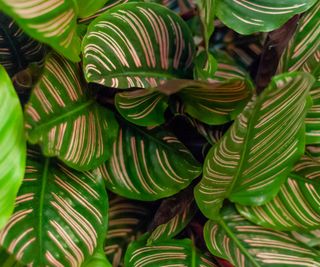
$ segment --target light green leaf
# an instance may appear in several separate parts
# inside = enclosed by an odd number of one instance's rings
[[[5,249],[1,248],[0,249],[0,255],[1,263],[1,267],[24,267],[24,265],[20,263],[15,259],[14,255],[10,255]]]
[[[23,125],[23,115],[21,106],[17,95],[9,77],[4,69],[0,64],[0,152],[1,150],[0,159],[0,230],[4,226],[12,213],[14,208],[15,199],[23,178],[26,158],[26,143]]]
[[[84,265],[83,263],[83,267],[112,267],[112,266],[105,256],[103,251],[97,251]]]
[[[81,42],[79,37],[77,34],[77,11],[78,7],[75,1],[70,1],[52,0],[48,2],[48,0],[20,1],[22,0],[0,0],[1,9],[16,21],[21,28],[31,37],[41,42],[48,44],[65,57],[73,61],[80,61],[79,55],[80,53],[80,46]]]
[[[149,131],[133,126],[129,126],[123,125],[119,132],[118,138],[113,145],[113,150],[112,157],[103,165],[98,168],[106,182],[107,188],[119,195],[129,198],[148,201],[154,200],[170,196],[175,194],[189,185],[191,181],[201,174],[201,168],[199,164],[192,155],[178,139],[170,133],[160,129],[156,129]]]
[[[76,0],[79,9],[78,12],[78,16],[81,18],[89,17],[102,8],[109,0]]]
[[[164,113],[168,106],[168,97],[155,90],[142,89],[140,90],[128,91],[115,94],[115,104],[118,111],[125,119],[137,125],[142,126],[154,126],[159,125],[165,122]]]
[[[320,256],[318,252],[306,246],[295,239],[288,233],[273,230],[261,227],[253,224],[237,213],[233,207],[225,207],[222,211],[221,219],[217,222],[212,221],[208,221],[204,228],[204,235],[207,246],[210,252],[216,256],[227,260],[236,267],[264,267],[268,266],[273,267],[277,266],[286,267],[304,266],[305,267],[316,267],[320,266]]]
[[[94,254],[96,250],[102,248],[107,224],[107,218],[108,200],[102,179],[88,172],[81,173],[70,169],[62,165],[54,159],[44,158],[36,150],[29,150],[24,180],[17,197],[15,210],[10,220],[0,234],[0,243],[21,262],[35,266],[79,266]]]
[[[44,60],[45,54],[45,49],[44,45],[34,40],[22,31],[19,27],[11,18],[0,12],[0,63],[7,71],[10,76],[12,76],[16,73],[28,67],[29,64],[34,63],[38,65],[42,65]]]
[[[308,157],[304,156],[294,167],[287,180],[281,187],[279,192],[276,197],[266,204],[261,206],[254,207],[237,205],[237,209],[244,217],[253,222],[264,227],[273,229],[286,231],[293,230],[310,230],[320,228],[320,163]]]
[[[187,25],[178,15],[164,7],[153,3],[127,3],[110,9],[91,23],[82,43],[84,70],[87,81],[101,84],[106,86],[118,88],[127,88],[136,87],[143,88],[155,87],[167,79],[191,77],[192,71],[191,66],[194,54],[194,45],[191,33]]]
[[[208,53],[205,51],[201,51],[197,57],[196,58],[194,64],[195,64],[194,69],[194,78],[197,80],[201,80],[206,81],[213,78],[216,71],[217,71],[218,65],[218,64],[216,60],[213,56],[212,54]]]
[[[50,54],[46,62],[43,74],[33,91],[25,111],[25,123],[28,139],[32,144],[39,143],[45,156],[56,156],[67,164],[73,168],[80,170],[88,170],[96,167],[101,164],[111,155],[112,143],[116,137],[118,128],[117,123],[112,112],[100,106],[92,99],[88,95],[86,85],[81,78],[81,71],[78,65],[70,62],[56,54]]]
[[[284,0],[280,1],[276,0],[249,0],[251,1],[243,0],[217,0],[217,16],[225,25],[241,34],[251,34],[255,32],[268,32],[278,28],[296,14],[302,13],[310,8],[318,0]]]
[[[176,240],[171,239],[171,240],[164,241],[150,245],[146,245],[146,241],[149,235],[144,235],[138,240],[131,243],[127,250],[125,257],[125,267],[138,267],[142,266],[147,267],[176,266],[201,267],[215,267],[217,266],[213,260],[213,259],[203,254],[195,248],[191,240],[190,239]]]
[[[130,242],[137,239],[141,234],[147,231],[147,228],[154,212],[154,208],[146,202],[135,201],[120,197],[115,195],[116,196],[111,197],[109,204],[110,205],[109,212],[109,223],[107,237],[106,237],[104,250],[106,255],[114,267],[123,267],[125,250]]]
[[[256,100],[252,100],[238,117],[217,145],[210,150],[205,160],[203,177],[200,183],[195,187],[195,195],[198,206],[207,217],[214,220],[218,218],[224,198],[243,205],[261,205],[271,200],[276,195],[296,160],[300,158],[304,151],[304,118],[308,108],[311,104],[308,92],[313,82],[312,76],[306,73],[290,73],[274,77],[270,84]]]

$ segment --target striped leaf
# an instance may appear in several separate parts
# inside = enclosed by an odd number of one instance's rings
[[[125,250],[130,242],[137,239],[142,233],[146,232],[148,224],[154,211],[148,203],[130,200],[117,196],[113,196],[110,200],[109,204],[110,206],[108,215],[109,223],[108,230],[105,242],[104,252],[114,267],[123,267]]]
[[[22,29],[31,37],[41,42],[48,44],[65,57],[73,61],[80,61],[79,55],[80,53],[80,39],[77,33],[77,11],[78,7],[76,1],[54,0],[49,1],[45,0],[21,1],[22,0],[0,0],[1,9],[15,20]]]
[[[300,232],[294,231],[290,233],[294,236],[295,240],[296,239],[308,246],[310,247],[314,247],[319,250],[320,248],[320,231],[318,228],[317,230],[313,230],[308,232],[298,231]]]
[[[131,243],[126,252],[125,259],[125,267],[148,267],[177,266],[182,267],[186,266],[191,267],[215,267],[217,266],[213,260],[213,259],[203,254],[195,248],[191,240],[190,239],[176,240],[170,240],[164,241],[150,245],[146,245],[146,240],[149,235],[145,235],[138,240]]]
[[[155,90],[140,89],[142,90],[127,91],[116,94],[115,99],[115,104],[117,109],[122,116],[127,120],[137,125],[142,126],[154,126],[159,125],[165,122],[164,113],[168,106],[168,97]]]
[[[159,129],[155,129],[151,131],[144,130],[134,126],[130,126],[123,125],[119,132],[118,139],[114,142],[112,156],[105,164],[101,165],[98,169],[106,181],[107,188],[119,195],[133,199],[149,201],[167,197],[175,194],[189,185],[191,181],[201,174],[201,168],[190,152],[186,148],[178,139],[169,132]]]
[[[24,265],[20,263],[15,259],[14,255],[10,255],[5,249],[1,248],[0,249],[0,255],[1,263],[1,267],[24,267]]]
[[[23,115],[21,106],[17,95],[9,77],[4,69],[0,64],[0,152],[1,150],[0,159],[0,228],[1,230],[8,220],[14,208],[15,199],[23,179],[26,156],[26,144],[23,126]]]
[[[267,1],[263,0],[217,0],[217,16],[225,25],[239,33],[244,34],[251,34],[255,32],[268,32],[278,28],[296,14],[302,13],[310,8],[318,0],[283,0],[285,1],[271,0]]]
[[[225,207],[222,211],[221,219],[217,223],[213,221],[208,221],[205,226],[204,231],[204,235],[207,246],[211,253],[216,256],[227,260],[236,267],[263,267],[267,266],[274,267],[276,266],[287,267],[301,266],[306,267],[315,267],[320,266],[320,254],[316,251],[293,238],[290,234],[261,227],[253,224],[237,213],[233,207]]]
[[[67,164],[73,168],[80,170],[86,170],[94,168],[101,164],[111,155],[112,143],[117,134],[117,123],[112,112],[98,105],[88,95],[86,87],[81,78],[81,70],[77,64],[69,62],[57,54],[50,54],[46,62],[43,74],[33,91],[25,111],[25,126],[27,130],[28,139],[32,144],[39,143],[45,156],[56,156]]]
[[[15,210],[9,221],[0,234],[0,243],[20,261],[31,266],[79,266],[87,260],[94,254],[96,250],[102,248],[107,222],[107,197],[102,179],[88,172],[80,173],[65,167],[54,159],[44,158],[35,150],[28,150],[27,165],[24,180],[17,197]]]
[[[190,116],[210,125],[220,125],[234,119],[242,110],[252,96],[252,85],[249,80],[239,79],[232,79],[224,82],[215,81],[211,83],[205,82],[195,82],[197,81],[190,82],[190,85],[179,92],[179,96],[182,100],[185,110]]]
[[[311,103],[308,97],[308,92],[313,82],[313,78],[308,73],[289,73],[275,77],[258,99],[253,99],[239,116],[220,141],[209,152],[205,160],[203,177],[200,183],[195,187],[195,195],[198,206],[207,217],[214,220],[218,218],[223,201],[227,198],[232,201],[244,205],[261,205],[271,200],[278,192],[282,183],[289,173],[293,164],[300,158],[304,151],[304,118],[307,110]]]
[[[306,146],[306,154],[311,157],[315,160],[320,161],[320,144],[312,144],[314,145],[310,145]]]
[[[208,51],[202,50],[197,56],[194,62],[194,79],[199,80],[207,81],[208,79],[212,78],[217,70],[218,66],[218,64],[216,60],[211,53],[207,52]]]
[[[13,20],[4,14],[0,12],[0,63],[7,71],[10,76],[12,76],[16,73],[28,67],[29,63],[34,63],[38,65],[42,66],[45,54],[45,49],[44,45],[36,41],[25,34]]]
[[[135,87],[144,88],[155,87],[165,80],[175,78],[186,78],[191,76],[192,72],[191,64],[193,59],[194,51],[194,46],[192,36],[185,22],[177,14],[162,6],[151,3],[127,3],[110,9],[96,19],[89,25],[87,33],[83,41],[83,59],[85,76],[88,82],[95,82],[106,86],[118,88],[128,88]]]
[[[148,246],[149,245],[160,242],[163,242],[171,239],[181,232],[189,223],[197,211],[194,199],[188,203],[188,204],[184,206],[182,210],[181,210],[171,219],[166,223],[159,225],[156,229],[152,231],[147,241]]]
[[[320,228],[320,163],[308,157],[304,156],[294,167],[287,180],[281,187],[277,196],[265,205],[256,207],[242,206],[238,205],[237,208],[242,215],[249,220],[259,225],[269,228],[286,231],[293,230],[310,230]]]

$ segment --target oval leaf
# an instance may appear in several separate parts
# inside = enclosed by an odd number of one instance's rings
[[[182,77],[190,77],[192,71],[191,66],[194,53],[194,46],[192,36],[185,22],[177,15],[173,12],[157,4],[145,3],[127,3],[113,8],[109,10],[95,20],[89,25],[87,33],[83,40],[84,68],[85,76],[88,82],[95,82],[106,86],[118,88],[126,88],[137,87],[141,88],[156,87],[163,80]]]
[[[37,151],[29,149],[25,176],[16,201],[16,205],[14,213],[0,235],[0,243],[21,262],[35,266],[79,266],[93,254],[97,248],[102,248],[107,222],[107,197],[102,180],[88,172],[82,173],[71,170],[52,159],[42,157]]]
[[[26,107],[25,116],[28,140],[32,143],[39,143],[45,156],[56,156],[67,164],[73,168],[80,170],[88,170],[96,167],[104,162],[110,155],[113,141],[116,137],[118,128],[117,123],[112,112],[100,106],[90,99],[86,90],[86,85],[82,82],[80,69],[78,65],[70,62],[56,54],[50,54],[47,60],[42,76],[33,91]]]
[[[115,193],[128,198],[149,201],[171,196],[188,186],[201,172],[201,168],[190,152],[186,148],[177,138],[168,132],[156,129],[150,132],[133,126],[123,126],[120,130],[118,137],[113,146],[113,153],[111,158],[103,165],[98,168],[102,175],[105,179],[107,188]]]
[[[13,212],[15,199],[22,181],[24,173],[26,157],[26,143],[24,134],[22,109],[17,95],[9,77],[8,76],[4,68],[0,64],[0,152],[1,150],[0,159],[0,229],[5,225],[11,214]]]
[[[310,105],[308,92],[314,80],[308,73],[293,73],[275,77],[269,86],[256,101],[251,101],[245,109],[237,118],[234,123],[220,141],[209,152],[205,161],[203,178],[195,189],[195,195],[198,205],[204,214],[211,219],[217,219],[223,201],[227,198],[234,202],[244,205],[260,205],[272,199],[278,192],[282,183],[289,173],[294,162],[300,158],[304,151],[304,119],[307,109]]]

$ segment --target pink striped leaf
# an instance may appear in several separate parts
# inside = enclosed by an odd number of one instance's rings
[[[118,138],[113,145],[113,150],[111,158],[98,168],[106,182],[106,187],[117,194],[128,198],[149,201],[159,199],[173,195],[185,188],[197,177],[201,174],[201,167],[184,145],[173,135],[166,131],[156,128],[150,131],[139,128],[135,126],[129,126],[123,125],[119,132]]]
[[[103,181],[100,177],[88,172],[78,172],[67,167],[53,159],[43,157],[38,151],[29,149],[28,152],[27,165],[24,179],[16,200],[15,210],[9,221],[0,234],[0,244],[24,264],[31,266],[42,266],[71,267],[79,266],[87,262],[95,252],[102,249],[105,234],[107,226],[107,219],[108,201]]]
[[[56,156],[67,164],[73,168],[80,170],[87,170],[95,168],[106,160],[111,154],[113,140],[116,138],[118,127],[117,123],[112,112],[105,108],[97,104],[94,100],[89,97],[86,85],[83,81],[80,67],[76,64],[68,61],[57,54],[52,53],[48,56],[43,73],[38,83],[33,90],[29,101],[25,110],[25,124],[28,140],[33,144],[37,143],[41,146],[43,153],[47,156]]]
[[[206,244],[210,252],[216,256],[228,260],[233,266],[242,267],[273,267],[277,266],[286,267],[320,267],[320,252],[307,246],[296,239],[290,233],[282,232],[258,226],[252,223],[239,214],[233,206],[225,206],[221,213],[221,218],[217,221],[208,221],[204,228],[204,235]]]
[[[155,87],[167,79],[192,77],[192,63],[194,55],[194,45],[191,33],[187,25],[178,15],[166,8],[160,5],[152,3],[129,3],[117,6],[108,10],[96,19],[90,24],[82,45],[84,70],[87,81],[101,84],[107,86],[117,88],[129,88],[133,87],[144,88]]]

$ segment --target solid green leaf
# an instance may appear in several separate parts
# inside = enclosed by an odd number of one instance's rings
[[[125,267],[148,267],[177,266],[200,267],[216,267],[216,265],[212,258],[202,253],[195,247],[190,239],[176,240],[173,239],[160,242],[150,245],[146,245],[146,241],[149,235],[144,235],[138,240],[131,243],[128,248],[125,257]]]
[[[195,64],[194,69],[194,78],[197,80],[201,80],[206,81],[211,78],[213,78],[216,71],[217,71],[218,65],[217,61],[216,60],[213,56],[212,54],[208,53],[205,51],[201,51],[197,56],[194,63]]]
[[[43,74],[38,83],[33,90],[25,111],[25,126],[27,130],[28,139],[32,144],[39,143],[45,156],[56,156],[67,164],[73,168],[80,170],[88,170],[96,167],[101,164],[111,155],[112,143],[116,137],[118,128],[117,123],[112,112],[96,103],[89,97],[87,87],[82,79],[80,67],[75,63],[70,62],[58,55],[53,53],[48,56],[44,69]]]
[[[103,252],[104,251],[97,251],[84,265],[83,263],[83,267],[113,267],[107,259]]]
[[[113,266],[122,267],[124,266],[124,257],[125,251],[130,242],[137,239],[142,233],[146,232],[149,223],[152,218],[154,211],[148,203],[123,198],[115,195],[116,196],[111,197],[109,204],[110,206],[108,216],[109,221],[108,224],[108,230],[105,242],[104,250],[106,255],[111,262]]]
[[[168,106],[168,97],[155,90],[141,89],[142,90],[127,91],[116,94],[115,99],[115,105],[119,113],[127,120],[137,125],[142,126],[154,126],[159,125],[165,122],[164,113]]]
[[[230,28],[241,34],[251,34],[255,32],[268,32],[278,28],[295,15],[303,12],[309,9],[318,0],[284,0],[280,1],[276,0],[253,0],[249,1],[245,0],[218,0],[217,3],[217,14],[216,14],[221,21]]]
[[[122,125],[117,139],[113,145],[113,150],[111,158],[104,164],[98,168],[106,182],[107,188],[117,194],[125,197],[139,200],[150,201],[170,196],[175,194],[189,185],[191,181],[201,174],[201,167],[184,145],[172,134],[162,129],[155,129],[150,131],[133,126]]]
[[[73,61],[80,61],[79,55],[80,53],[80,46],[81,42],[77,32],[77,13],[78,7],[75,1],[47,0],[21,1],[22,0],[0,0],[1,9],[16,21],[21,28],[31,37],[41,42],[48,44],[65,57]]]
[[[21,262],[35,266],[79,266],[88,259],[98,250],[102,248],[107,225],[107,218],[108,200],[102,179],[89,172],[79,172],[72,170],[53,159],[45,158],[36,150],[28,150],[27,166],[23,183],[17,196],[15,210],[9,221],[0,234],[0,243]]]
[[[181,232],[189,223],[194,216],[197,211],[195,203],[193,198],[188,204],[184,206],[182,210],[178,211],[178,213],[166,223],[160,225],[150,233],[150,235],[147,241],[147,244],[150,245],[156,243],[163,242],[171,239]]]
[[[301,160],[297,162],[285,183],[281,187],[279,192],[276,197],[266,204],[261,206],[254,207],[237,205],[237,209],[244,217],[253,222],[264,227],[279,230],[289,231],[290,230],[310,230],[320,228],[320,163],[305,155]]]
[[[205,160],[203,177],[200,183],[195,187],[195,198],[200,209],[207,217],[213,220],[218,219],[220,209],[225,198],[243,205],[262,205],[275,197],[293,165],[302,155],[304,151],[304,120],[307,110],[311,105],[308,92],[314,80],[311,75],[304,73],[290,73],[274,77],[270,84],[258,98],[251,101],[222,138],[209,152]]]
[[[194,54],[194,45],[191,33],[185,22],[177,14],[162,6],[151,3],[128,3],[109,9],[91,23],[82,44],[83,58],[85,76],[88,82],[98,83],[106,86],[118,88],[127,88],[136,87],[143,88],[155,87],[167,79],[191,77],[192,71],[191,66]]]
[[[17,194],[23,178],[26,158],[26,143],[23,125],[23,115],[21,106],[17,95],[9,77],[4,69],[0,64],[0,152],[1,150],[0,159],[0,230],[5,225],[11,214],[13,212],[15,200]]]
[[[89,17],[102,8],[109,0],[75,0],[77,1],[77,5],[79,9],[78,12],[78,16],[81,18]]]
[[[41,66],[43,63],[45,55],[45,46],[42,44],[36,41],[23,32],[15,22],[11,18],[0,12],[0,63],[7,71],[10,76],[12,76],[16,73],[28,67],[29,64],[34,63]]]
[[[204,237],[208,248],[211,253],[216,256],[227,260],[236,267],[263,267],[268,266],[273,267],[277,266],[286,267],[304,266],[305,267],[316,267],[320,266],[320,253],[298,241],[290,234],[261,227],[253,224],[237,213],[235,209],[231,206],[223,208],[221,218],[218,222],[212,221],[208,221],[204,228]]]
[[[26,266],[20,263],[15,259],[14,255],[9,254],[5,249],[1,248],[0,249],[0,253],[1,267],[22,267]]]

